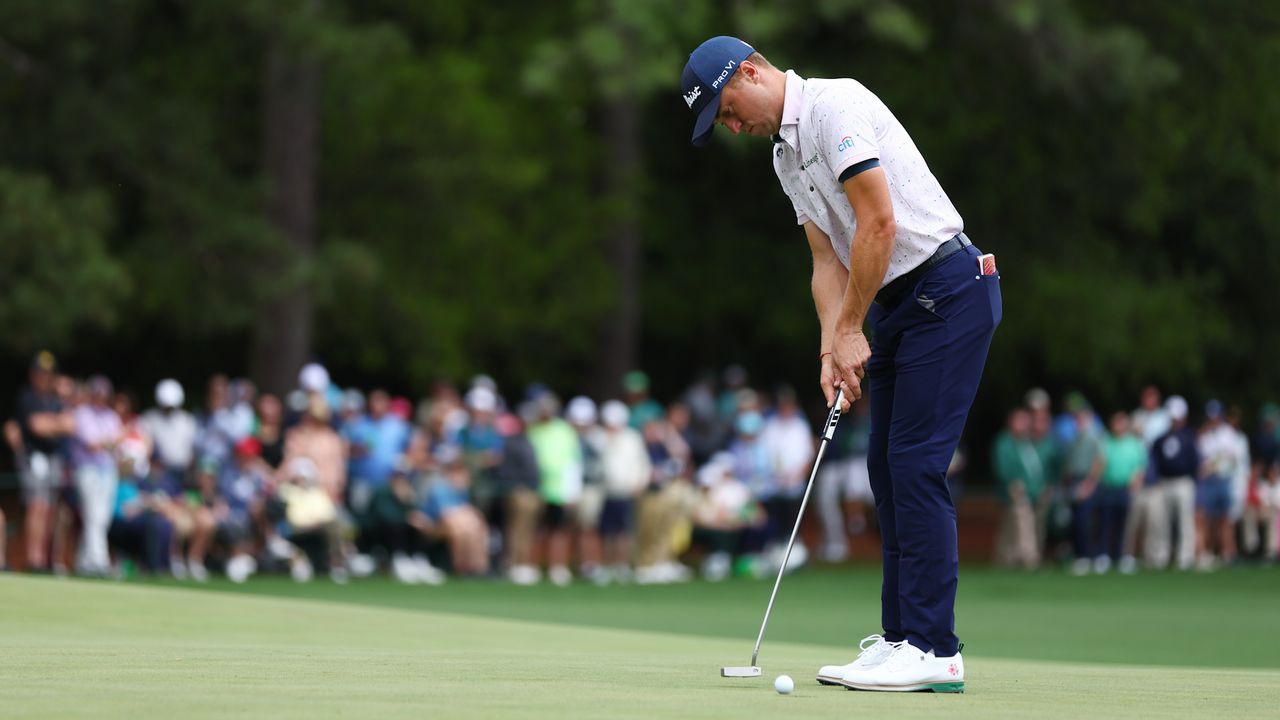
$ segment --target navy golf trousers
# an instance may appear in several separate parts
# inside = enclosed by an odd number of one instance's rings
[[[959,441],[967,415],[977,391],[992,336],[1003,315],[998,275],[981,275],[977,259],[982,253],[970,245],[930,269],[894,307],[873,304],[869,314],[872,352],[864,384],[869,390],[872,423],[868,464],[882,538],[883,563],[882,624],[887,641],[906,640],[922,650],[943,658],[958,653],[954,609],[958,580],[956,513],[946,481],[946,470]]]

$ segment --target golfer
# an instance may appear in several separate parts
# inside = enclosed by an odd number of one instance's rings
[[[864,381],[869,393],[872,425],[868,463],[883,543],[882,632],[864,639],[853,663],[821,667],[817,678],[820,683],[867,690],[963,692],[964,668],[954,622],[958,567],[955,509],[944,477],[979,385],[990,341],[1003,312],[994,256],[984,255],[966,238],[960,216],[901,124],[876,96],[854,79],[809,79],[776,68],[744,41],[723,35],[706,41],[691,54],[682,76],[682,98],[696,117],[692,144],[703,146],[717,123],[731,132],[771,139],[774,168],[813,254],[812,289],[821,329],[819,382],[830,406],[841,387],[849,399],[861,398]]]

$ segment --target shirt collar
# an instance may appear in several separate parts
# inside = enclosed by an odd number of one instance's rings
[[[786,74],[784,102],[778,136],[778,140],[787,142],[793,149],[798,149],[798,127],[803,109],[805,80],[792,70],[787,70]]]

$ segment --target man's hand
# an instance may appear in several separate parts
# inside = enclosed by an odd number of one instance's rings
[[[836,389],[843,388],[845,392],[845,406],[841,408],[842,412],[847,410],[852,401],[859,399],[862,395],[860,384],[866,370],[866,365],[871,355],[869,344],[861,330],[845,331],[837,327],[833,340],[831,358],[833,362],[836,385]],[[835,398],[833,393],[830,398]]]
[[[820,386],[823,392],[826,402],[827,407],[830,408],[834,403],[839,387],[839,377],[835,370],[835,366],[832,353],[823,353],[821,361],[820,378]]]

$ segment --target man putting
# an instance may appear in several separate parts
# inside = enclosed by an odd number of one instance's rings
[[[706,41],[692,53],[682,75],[682,97],[696,117],[692,144],[702,146],[715,126],[773,140],[773,166],[808,240],[813,257],[812,290],[821,327],[820,384],[830,407],[842,387],[848,401],[861,398],[864,374],[870,394],[872,428],[868,461],[883,545],[882,632],[865,638],[853,663],[821,667],[818,682],[864,690],[964,692],[964,668],[953,620],[958,571],[955,511],[944,476],[979,384],[991,338],[1003,312],[994,256],[984,255],[964,236],[962,220],[900,122],[877,97],[853,79],[804,79],[792,71],[780,71],[740,39],[721,36]],[[862,331],[869,324],[871,343]]]

